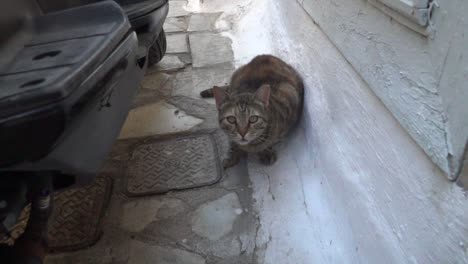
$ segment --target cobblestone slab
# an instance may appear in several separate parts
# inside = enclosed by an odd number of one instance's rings
[[[231,41],[230,39],[219,34],[211,33],[199,33],[195,34],[191,34],[189,37],[190,46],[192,55],[193,63],[193,67],[205,67],[209,66],[233,61],[233,53],[231,47]]]

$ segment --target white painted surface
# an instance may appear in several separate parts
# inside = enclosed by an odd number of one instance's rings
[[[455,1],[450,3],[448,12],[451,14],[461,14],[454,19],[451,29],[452,32],[458,32],[449,39],[450,45],[446,60],[447,61],[440,82],[440,91],[448,118],[447,122],[448,130],[447,138],[450,143],[448,152],[453,154],[452,161],[453,170],[456,171],[463,162],[463,158],[468,158],[462,156],[468,143],[468,108],[468,56],[467,52],[468,42],[468,21],[467,17],[468,11],[468,2],[464,1]],[[464,174],[464,181],[468,182],[468,175]],[[465,164],[468,164],[468,160],[465,160]],[[467,166],[464,170],[468,170]]]
[[[306,85],[306,102],[302,125],[280,149],[278,162],[272,167],[261,166],[252,157],[248,165],[261,226],[256,241],[258,263],[427,263],[468,263],[468,212],[467,199],[459,188],[447,181],[442,171],[438,169],[410,137],[359,76],[297,4],[293,2],[259,0],[247,6],[238,27],[232,33],[235,57],[239,64],[244,63],[258,53],[273,53],[294,65],[304,77]]]
[[[463,117],[468,114],[468,107],[466,103],[461,103],[454,98],[466,102],[468,97],[465,84],[468,79],[466,67],[468,63],[462,55],[466,49],[467,41],[460,36],[467,34],[468,27],[466,17],[468,2],[461,0],[438,0],[439,7],[434,9],[432,38],[427,38],[404,26],[365,1],[357,0],[298,0],[325,33],[344,55],[403,126],[439,167],[452,178],[456,176],[468,135],[468,119]],[[450,82],[444,81],[443,75],[451,79],[455,77],[456,81]]]

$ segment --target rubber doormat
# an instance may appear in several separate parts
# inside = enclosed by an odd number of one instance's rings
[[[111,193],[112,181],[109,177],[99,176],[89,185],[84,187],[71,189],[56,193],[54,198],[53,211],[49,221],[48,239],[50,252],[58,252],[76,250],[88,247],[94,244],[99,238],[101,234],[101,220],[109,199]]]
[[[15,240],[19,238],[23,233],[27,225],[30,213],[30,205],[27,205],[22,211],[17,222],[13,227],[9,236],[4,236],[0,238],[0,245],[5,244],[10,246],[14,245]]]
[[[221,177],[221,172],[219,159],[215,141],[211,134],[202,134],[197,136],[182,137],[166,140],[162,140],[144,143],[136,147],[132,154],[127,171],[126,193],[130,196],[137,196],[164,193],[173,190],[179,190],[210,185],[219,181]]]

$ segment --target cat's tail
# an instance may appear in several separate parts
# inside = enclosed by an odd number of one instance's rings
[[[209,89],[204,90],[200,92],[200,96],[203,98],[212,98],[214,97],[213,88],[209,88]]]

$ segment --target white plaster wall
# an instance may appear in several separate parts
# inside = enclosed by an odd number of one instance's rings
[[[294,65],[305,79],[306,89],[305,109],[301,127],[285,142],[279,148],[279,160],[271,167],[261,166],[252,155],[248,162],[249,176],[253,184],[253,193],[260,226],[256,235],[256,247],[257,263],[273,264],[354,263],[468,263],[468,212],[467,199],[460,188],[446,180],[443,172],[429,159],[351,66],[297,3],[278,0],[256,0],[241,8],[240,21],[231,34],[234,46],[234,53],[238,64],[243,64],[259,53],[273,53]]]
[[[466,58],[462,59],[464,69],[459,69],[456,55],[448,56],[450,48],[455,53],[460,54],[460,49],[464,40],[457,39],[459,43],[452,42],[457,34],[467,33],[466,10],[468,2],[461,0],[443,0],[437,1],[441,6],[435,10],[433,20],[435,28],[434,38],[427,38],[405,27],[364,0],[298,0],[309,14],[365,80],[377,95],[415,140],[442,170],[452,178],[456,176],[468,133],[468,119],[463,117],[468,111],[465,103],[468,99],[464,83],[467,79]],[[454,73],[459,76],[457,83],[449,80]],[[450,65],[454,66],[451,70],[446,68]]]
[[[449,146],[449,160],[451,161],[452,171],[456,172],[461,169],[460,166],[463,162],[463,154],[466,150],[468,139],[468,49],[468,1],[458,0],[456,1],[444,2],[444,6],[448,14],[455,14],[450,25],[452,36],[447,40],[449,44],[449,50],[445,60],[445,65],[439,86],[439,89],[447,115],[447,136],[450,143]]]

